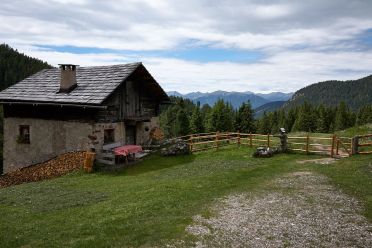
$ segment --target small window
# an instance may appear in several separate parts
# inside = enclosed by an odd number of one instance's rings
[[[19,130],[18,143],[26,144],[30,144],[30,126],[28,125],[21,125],[20,127],[19,125]]]
[[[105,129],[104,132],[104,144],[112,143],[116,140],[115,139],[114,129]]]

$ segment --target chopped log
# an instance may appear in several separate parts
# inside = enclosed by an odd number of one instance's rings
[[[70,153],[63,154],[55,158],[50,160],[43,163],[37,164],[22,168],[12,172],[10,172],[0,177],[0,188],[23,183],[28,182],[32,182],[57,177],[82,168],[84,163],[85,157],[85,152],[68,152]]]

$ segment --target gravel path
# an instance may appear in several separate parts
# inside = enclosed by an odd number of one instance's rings
[[[262,192],[254,194],[242,194],[228,196],[217,203],[213,210],[217,215],[208,219],[198,215],[194,217],[194,223],[186,228],[187,232],[193,235],[197,240],[192,244],[196,247],[372,247],[372,226],[364,216],[360,215],[361,207],[355,199],[342,193],[337,189],[330,185],[326,177],[308,172],[296,172],[284,176],[266,185]],[[179,242],[176,246],[185,246],[184,242]]]

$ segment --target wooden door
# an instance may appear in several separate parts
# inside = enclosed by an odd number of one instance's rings
[[[136,86],[134,82],[132,81],[127,81],[126,84],[126,116],[133,117],[137,115],[138,114],[139,106],[139,97],[137,89],[136,91]]]
[[[132,145],[136,144],[136,128],[135,126],[127,125],[126,128],[126,145]]]

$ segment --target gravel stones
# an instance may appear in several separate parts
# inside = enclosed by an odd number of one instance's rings
[[[305,171],[288,174],[269,183],[265,191],[254,194],[247,193],[232,195],[222,199],[213,207],[218,216],[207,219],[199,215],[194,217],[194,223],[186,228],[187,232],[195,236],[199,240],[194,243],[194,247],[372,247],[372,238],[371,225],[365,217],[360,214],[362,208],[355,199],[342,193],[331,185],[326,177]]]

